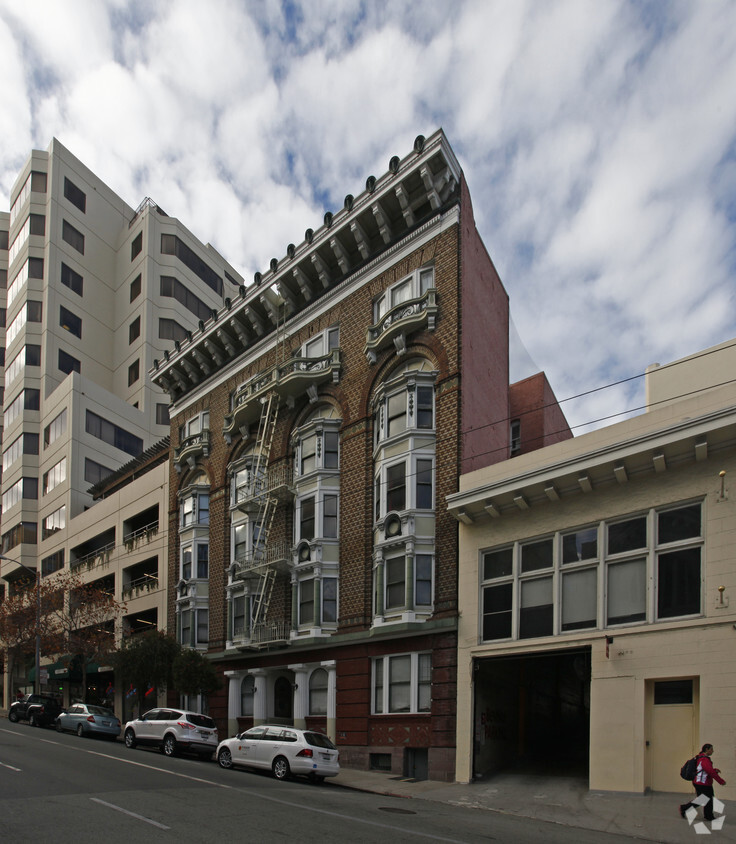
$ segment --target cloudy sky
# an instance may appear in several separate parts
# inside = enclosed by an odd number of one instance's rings
[[[515,378],[544,368],[560,400],[595,390],[563,405],[578,434],[585,424],[643,404],[642,378],[608,389],[595,389],[639,374],[653,361],[663,363],[736,336],[736,3],[717,0],[421,0],[32,0],[0,0],[0,208],[8,210],[11,185],[31,148],[45,149],[54,135],[134,208],[147,195],[228,258],[249,279],[320,223],[326,210],[339,210],[347,193],[360,194],[368,174],[383,175],[392,155],[406,156],[416,135],[444,129],[467,177],[481,234],[509,293],[514,323],[531,361],[516,355]]]

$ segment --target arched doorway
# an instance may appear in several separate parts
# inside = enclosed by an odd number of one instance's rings
[[[275,681],[274,686],[274,720],[291,723],[293,719],[293,688],[292,684],[288,678],[280,675]]]

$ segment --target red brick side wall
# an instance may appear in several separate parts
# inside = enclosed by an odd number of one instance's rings
[[[544,373],[540,372],[509,386],[510,419],[520,419],[520,455],[572,437],[572,432]]]
[[[458,325],[458,341],[462,349],[462,412],[461,416],[462,448],[460,471],[464,473],[507,459],[509,444],[509,418],[508,395],[509,361],[508,344],[509,320],[508,296],[476,228],[470,196],[464,178],[461,182],[460,318]]]

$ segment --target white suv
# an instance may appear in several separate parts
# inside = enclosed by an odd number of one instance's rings
[[[159,708],[148,711],[141,717],[126,723],[123,734],[126,747],[135,748],[137,744],[157,746],[166,756],[175,756],[179,751],[196,753],[210,759],[218,744],[218,732],[213,720],[206,715],[175,709]]]

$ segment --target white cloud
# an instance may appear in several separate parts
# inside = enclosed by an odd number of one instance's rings
[[[415,136],[443,126],[467,176],[479,230],[510,294],[515,322],[532,358],[546,371],[559,396],[571,395],[734,336],[736,128],[736,5],[730,2],[642,4],[605,0],[494,0],[405,2],[401,0],[306,0],[285,4],[259,0],[154,0],[39,0],[31,6],[0,0],[0,71],[6,84],[0,106],[0,193],[7,208],[10,186],[31,147],[46,148],[54,135],[134,207],[147,194],[250,277],[320,224],[325,210],[338,210],[346,193],[360,193],[367,175],[385,173],[390,156],[408,154]],[[602,391],[565,406],[574,422],[606,416],[641,398],[640,382],[623,389]]]

